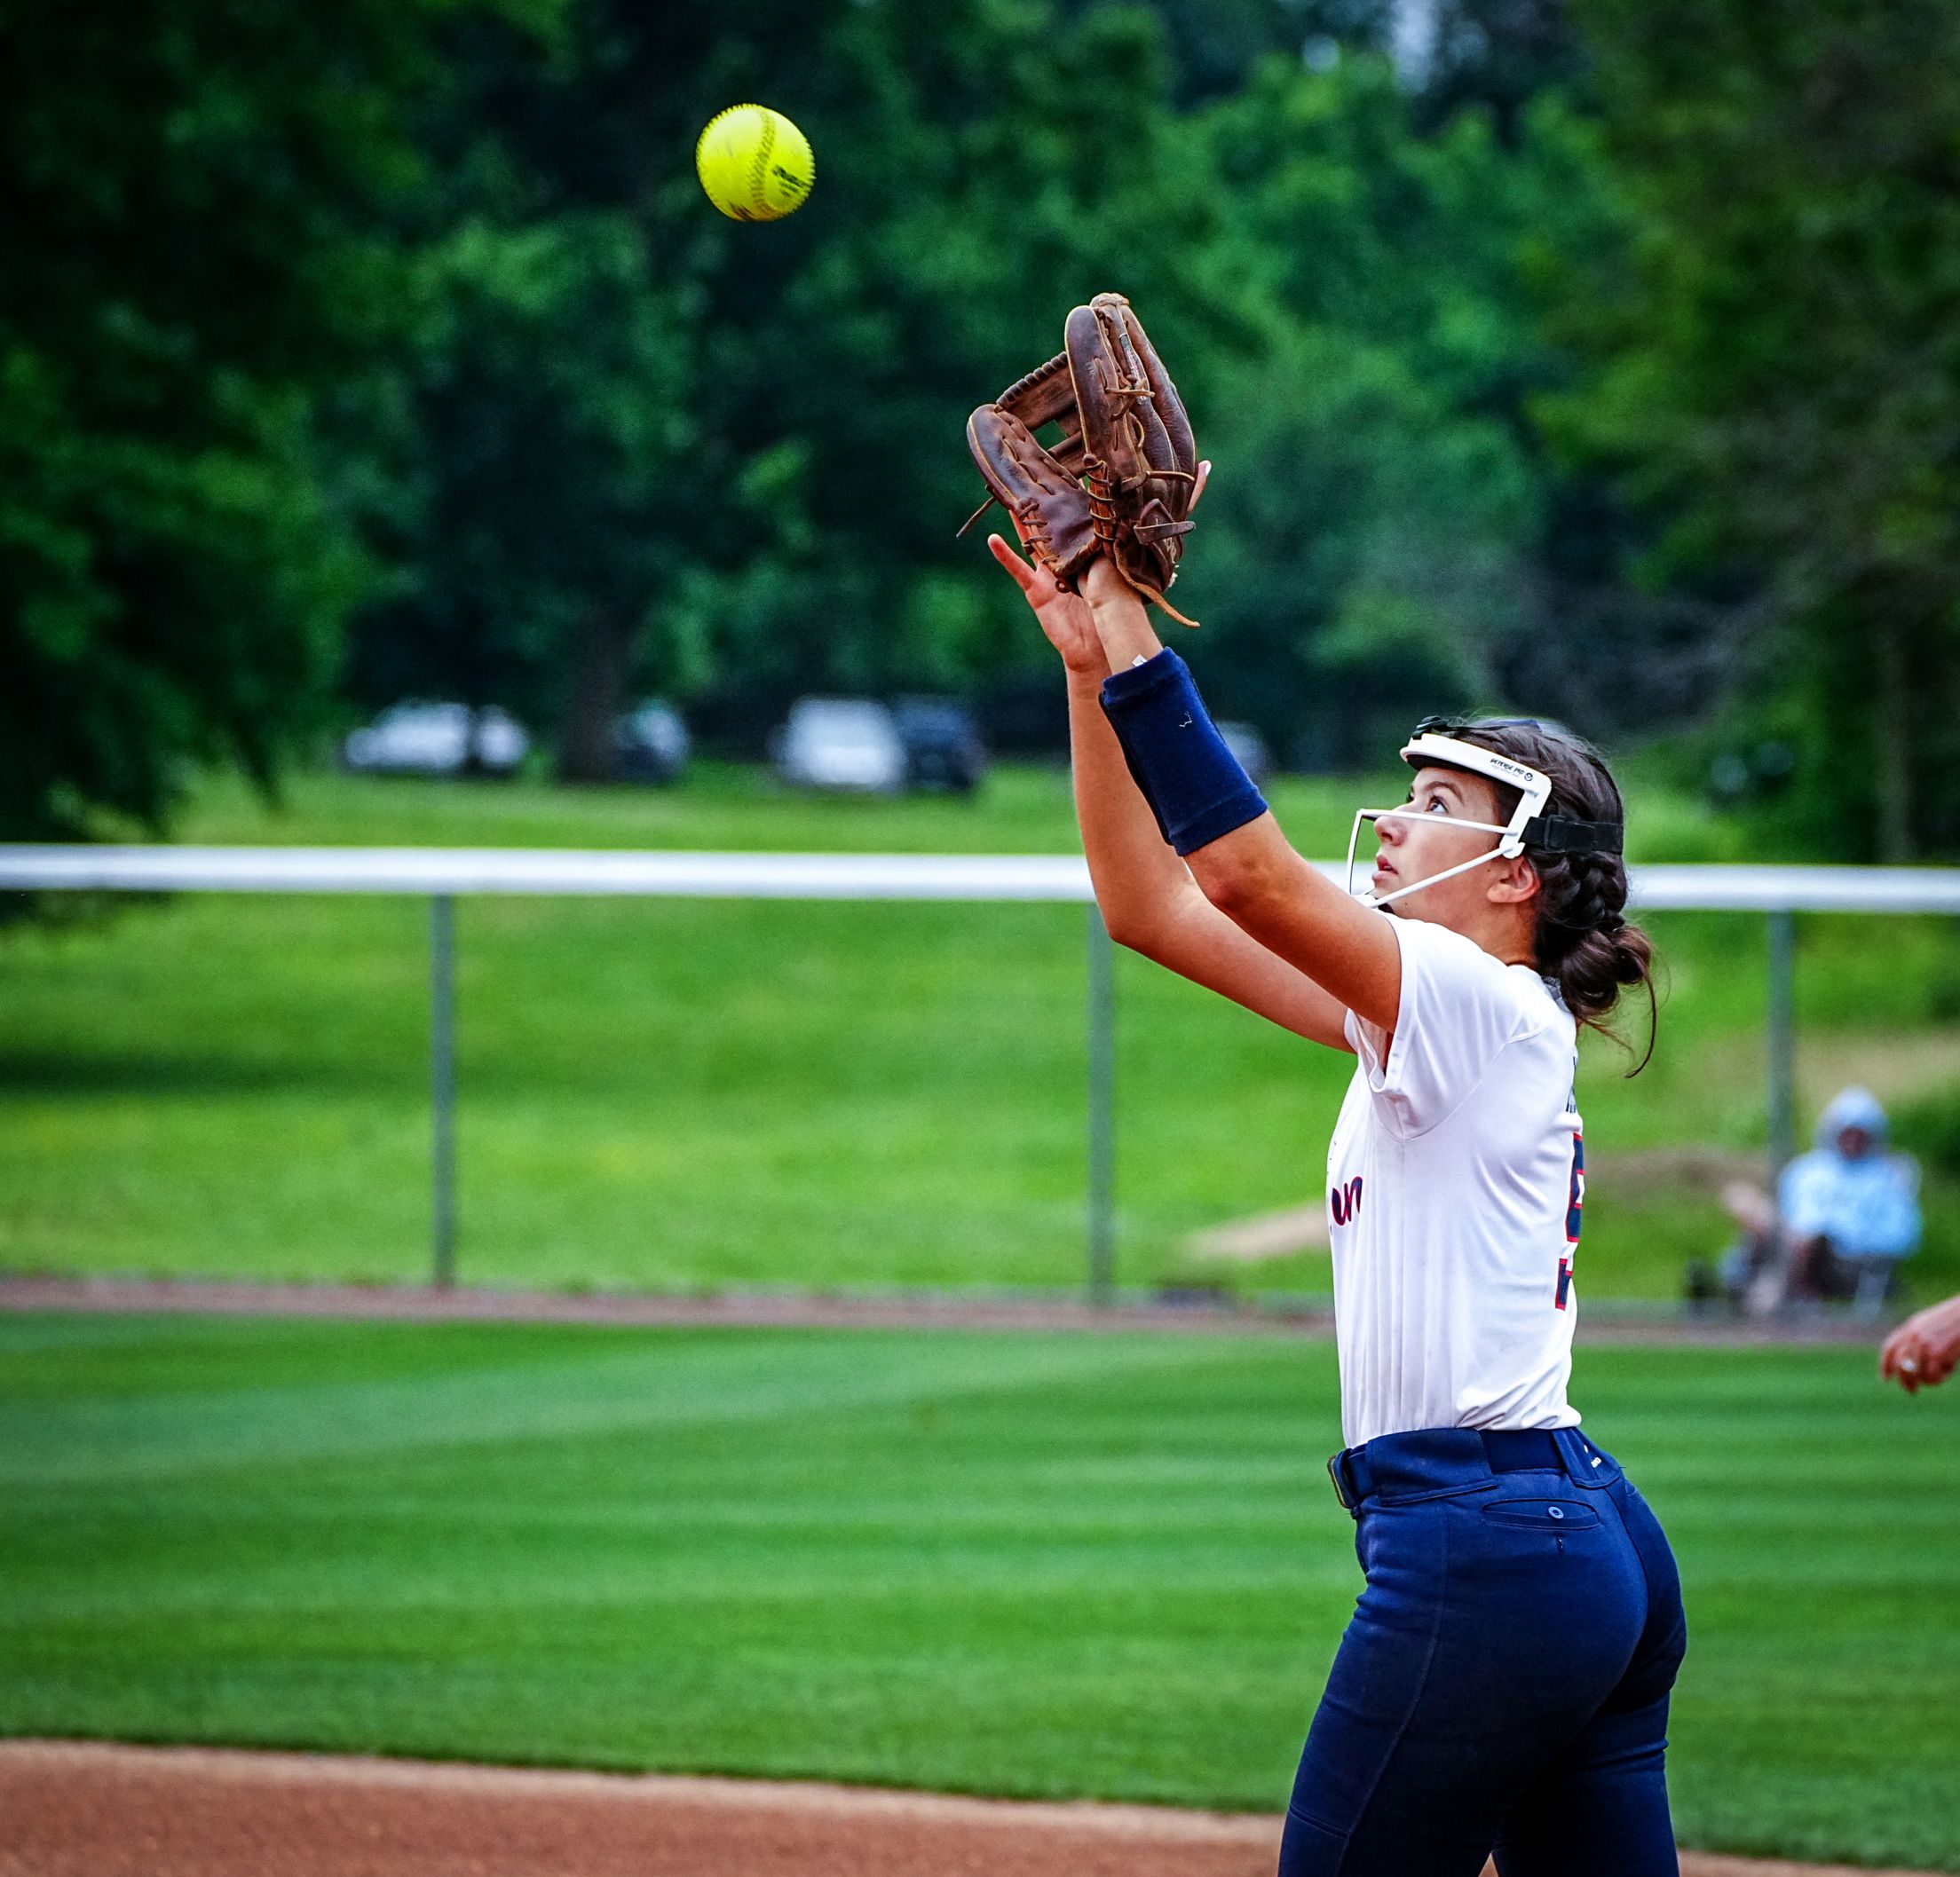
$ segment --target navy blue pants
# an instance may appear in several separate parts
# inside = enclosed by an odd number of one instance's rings
[[[1335,1660],[1304,1750],[1284,1828],[1279,1877],[1476,1877],[1492,1852],[1504,1877],[1676,1877],[1678,1867],[1664,1773],[1668,1699],[1687,1642],[1678,1573],[1662,1527],[1615,1462],[1577,1431],[1489,1433],[1451,1428],[1386,1436],[1338,1456],[1332,1466],[1358,1525],[1357,1546],[1366,1583]]]

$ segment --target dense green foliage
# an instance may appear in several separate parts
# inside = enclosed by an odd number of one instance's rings
[[[1053,675],[977,540],[952,538],[978,490],[960,438],[963,414],[1050,350],[1067,305],[1112,284],[1133,294],[1177,371],[1218,469],[1183,593],[1214,700],[1306,767],[1357,761],[1418,709],[1501,699],[1614,736],[1682,726],[1689,764],[1771,808],[1763,830],[1789,851],[1909,854],[1960,840],[1953,469],[1954,16],[1940,0],[1702,7],[1544,0],[758,0],[737,12],[574,0],[289,6],[254,25],[213,0],[143,7],[106,34],[75,12],[10,4],[0,184],[15,240],[0,278],[0,833],[43,836],[166,818],[194,764],[232,761],[265,782],[296,737],[408,693],[505,704],[546,734],[566,776],[598,775],[612,714],[636,691],[668,691],[727,749],[754,749],[790,697],[812,688],[958,690],[989,698],[1006,737],[1054,737]],[[820,179],[806,209],[770,227],[722,221],[693,180],[693,137],[715,109],[747,95],[776,103],[811,134]]]
[[[1084,1275],[1086,1061],[1085,912],[1076,906],[474,899],[459,904],[461,1274],[478,1283],[671,1289],[734,1284],[1076,1286]],[[0,948],[0,1268],[417,1281],[428,1273],[427,912],[414,900],[185,895],[78,929],[16,932]],[[1328,1291],[1324,1251],[1247,1265],[1197,1258],[1186,1241],[1197,1230],[1316,1200],[1330,1130],[1352,1066],[1138,958],[1117,958],[1118,1280],[1130,1286],[1218,1282],[1251,1293]],[[202,800],[185,832],[214,841],[906,851],[1067,852],[1075,840],[1065,775],[1029,767],[998,769],[976,800],[830,801],[790,796],[752,771],[710,765],[676,792],[302,780],[278,816],[230,788]],[[1762,920],[1713,915],[1656,919],[1666,1001],[1656,1060],[1632,1082],[1611,1045],[1590,1046],[1581,1081],[1591,1173],[1581,1297],[1676,1298],[1685,1262],[1727,1242],[1712,1154],[1743,1155],[1764,1141]],[[1960,937],[1950,920],[1805,919],[1798,982],[1801,1125],[1846,1081],[1866,1081],[1890,1101],[1950,1084],[1960,1045]],[[1735,828],[1651,787],[1633,792],[1636,858],[1711,860],[1734,855]],[[1930,1241],[1909,1274],[1922,1299],[1960,1288],[1960,1182],[1915,1117],[1911,1143],[1929,1157]],[[1308,853],[1337,852],[1370,781],[1284,779],[1273,795],[1283,826]]]
[[[0,213],[8,232],[0,277],[0,833],[15,838],[83,833],[100,813],[161,825],[190,760],[228,760],[269,779],[282,745],[315,716],[336,668],[343,624],[373,584],[371,557],[339,501],[319,421],[322,404],[360,382],[398,333],[404,285],[388,224],[420,169],[407,106],[435,66],[434,4],[370,0],[255,11],[216,0],[157,0],[100,14],[8,0],[0,13],[8,53],[0,83]]]
[[[1005,629],[998,575],[952,529],[976,493],[958,431],[966,409],[1036,361],[1068,304],[1113,280],[1135,296],[1221,448],[1213,547],[1194,571],[1190,603],[1212,619],[1219,698],[1308,763],[1354,759],[1387,715],[1500,693],[1545,624],[1531,577],[1556,486],[1525,436],[1527,393],[1557,381],[1529,282],[1535,252],[1593,233],[1592,154],[1557,115],[1501,145],[1477,113],[1427,126],[1422,103],[1366,45],[1382,18],[1329,13],[1316,59],[1266,59],[1248,7],[1235,26],[1189,11],[964,0],[953,6],[761,10],[710,33],[595,4],[573,12],[569,53],[543,77],[515,39],[473,49],[462,120],[494,129],[501,161],[470,163],[476,241],[533,244],[568,214],[601,217],[646,256],[645,290],[599,304],[537,296],[538,316],[514,335],[494,287],[473,301],[447,342],[474,359],[489,333],[497,366],[472,374],[439,349],[419,409],[444,441],[423,453],[430,532],[407,544],[411,589],[357,634],[356,687],[378,701],[410,678],[559,721],[566,770],[589,775],[596,722],[637,681],[689,695],[710,730],[749,745],[796,691],[821,686],[1013,690],[1048,678],[1039,643]],[[786,107],[814,136],[823,180],[808,209],[776,228],[731,228],[709,217],[682,161],[692,129],[738,83]],[[538,399],[604,416],[625,385],[557,343],[568,323],[610,357],[657,297],[671,338],[640,399],[668,422],[630,488],[559,432],[541,432]],[[537,586],[532,551],[561,574]]]
[[[1327,1343],[1206,1337],[657,1332],[47,1317],[0,1320],[0,1731],[828,1778],[1044,1796],[1091,1795],[1276,1811],[1357,1582],[1349,1522],[1332,1500],[1320,1461],[1339,1441],[1333,1352]],[[1865,1350],[1581,1348],[1576,1389],[1592,1431],[1626,1463],[1670,1527],[1685,1581],[1693,1640],[1675,1703],[1670,1773],[1679,1828],[1690,1846],[1956,1870],[1960,1729],[1953,1703],[1923,1697],[1960,1673],[1960,1510],[1950,1489],[1955,1400],[1882,1389]]]
[[[1188,601],[1209,628],[1195,654],[1219,698],[1260,720],[1277,746],[1310,768],[1366,763],[1406,727],[1417,699],[1453,706],[1517,693],[1609,730],[1624,721],[1600,684],[1584,689],[1546,653],[1562,630],[1543,553],[1563,492],[1524,437],[1524,403],[1561,377],[1561,366],[1541,339],[1530,276],[1534,256],[1586,240],[1597,217],[1589,147],[1561,110],[1537,113],[1519,147],[1506,148],[1482,114],[1462,115],[1429,138],[1411,134],[1411,101],[1383,63],[1350,59],[1321,76],[1271,63],[1205,114],[1202,132],[1237,211],[1216,271],[1257,290],[1265,343],[1225,370],[1212,408],[1219,455],[1203,556],[1194,554]]]
[[[1651,571],[1699,581],[1741,679],[1734,729],[1774,746],[1753,781],[1782,786],[1779,816],[1807,847],[1848,857],[1902,859],[1960,844],[1960,455],[1954,440],[1960,334],[1960,13],[1946,0],[1801,0],[1766,10],[1749,0],[1577,0],[1575,11],[1592,50],[1605,148],[1624,199],[1631,241],[1572,307],[1607,368],[1568,415],[1576,430],[1628,467],[1631,483],[1668,521]]]

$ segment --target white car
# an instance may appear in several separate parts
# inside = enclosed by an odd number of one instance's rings
[[[786,722],[771,735],[771,753],[779,777],[792,786],[891,793],[903,789],[906,774],[905,749],[891,711],[873,700],[808,697],[795,702]]]
[[[530,738],[519,722],[498,706],[486,706],[476,712],[459,703],[400,703],[383,711],[372,724],[351,732],[343,742],[344,766],[354,772],[387,775],[450,776],[472,769],[480,773],[506,777],[514,773],[529,750]]]
[[[1273,768],[1269,749],[1261,731],[1252,724],[1237,722],[1221,722],[1217,726],[1221,738],[1245,770],[1255,787],[1263,789],[1270,777]]]

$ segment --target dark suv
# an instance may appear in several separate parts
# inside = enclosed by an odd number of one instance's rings
[[[898,698],[891,708],[905,755],[907,785],[912,787],[944,789],[964,794],[972,792],[986,773],[991,760],[972,713],[959,699],[918,696]]]

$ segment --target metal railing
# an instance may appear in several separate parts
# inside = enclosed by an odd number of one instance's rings
[[[1083,903],[1087,906],[1087,1274],[1091,1298],[1106,1301],[1114,1292],[1114,988],[1112,952],[1081,857],[503,849],[22,845],[0,846],[0,890],[372,894],[427,896],[431,903],[431,1272],[439,1287],[454,1283],[456,1266],[455,1147],[454,899],[461,895]],[[1659,864],[1630,869],[1632,905],[1640,911],[1758,911],[1767,918],[1766,1081],[1770,1152],[1778,1167],[1794,1152],[1794,977],[1798,912],[1960,915],[1960,869]],[[1338,883],[1345,871],[1340,863],[1315,864]]]

